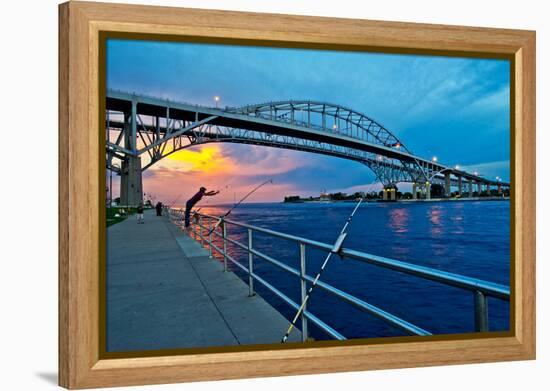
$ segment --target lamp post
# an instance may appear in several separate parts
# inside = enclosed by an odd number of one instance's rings
[[[219,96],[215,96],[214,99],[216,103],[214,104],[216,104],[216,108],[218,108],[218,103],[219,105],[220,98]]]

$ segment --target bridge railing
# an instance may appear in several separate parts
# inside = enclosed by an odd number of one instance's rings
[[[306,247],[318,249],[328,253],[332,251],[333,245],[248,224],[196,212],[191,215],[189,234],[209,251],[211,258],[216,251],[223,259],[224,271],[228,270],[229,261],[248,275],[249,295],[254,295],[254,283],[258,282],[292,308],[298,310],[306,295],[307,285],[313,283],[314,277],[306,273],[307,257]],[[363,262],[383,268],[397,271],[471,292],[474,302],[474,314],[475,332],[489,332],[488,297],[510,301],[510,291],[507,286],[396,260],[344,248],[337,254],[343,258]],[[318,280],[317,287],[337,298],[354,306],[362,311],[373,315],[386,323],[413,335],[430,336],[430,332],[327,283]],[[297,303],[260,276],[254,272],[254,257],[262,259],[291,275],[298,278],[300,286],[301,302]],[[254,233],[259,233],[293,242],[298,247],[300,262],[299,269],[290,266],[262,252],[254,247]],[[301,318],[302,337],[305,342],[308,337],[308,322],[312,323],[332,338],[339,340],[346,340],[344,336],[305,308]],[[245,229],[247,240],[242,243],[230,237],[228,231],[229,225]],[[169,217],[177,225],[183,227],[184,219],[184,209],[169,209]],[[245,251],[246,262],[239,261],[227,251],[229,243]],[[215,244],[215,237],[222,243]]]

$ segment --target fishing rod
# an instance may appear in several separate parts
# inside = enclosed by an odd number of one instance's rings
[[[211,228],[207,234],[207,236],[211,234],[214,230],[218,228],[224,218],[228,216],[231,212],[255,192],[263,186],[269,183],[273,183],[273,179],[270,179],[260,184],[253,189],[243,197],[229,209],[226,213],[219,217],[217,223]]]
[[[172,208],[173,204],[174,206],[176,202],[180,199],[183,194],[183,193],[184,192],[180,193],[172,203],[168,205],[168,208]]]
[[[352,212],[348,218],[331,250],[325,259],[320,269],[306,295],[296,314],[291,322],[289,327],[287,331],[281,341],[281,343],[285,343],[287,340],[291,332],[295,326],[298,319],[304,310],[313,290],[316,286],[332,255],[335,254],[339,254],[344,241],[347,235],[346,229],[351,222],[356,212],[364,200],[364,198],[361,198],[356,205]]]

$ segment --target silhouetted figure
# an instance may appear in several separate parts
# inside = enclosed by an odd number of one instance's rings
[[[219,193],[219,191],[211,191],[207,192],[205,187],[201,187],[199,191],[191,198],[187,201],[186,205],[185,216],[185,227],[188,228],[190,224],[189,220],[190,218],[190,214],[191,210],[194,206],[197,203],[201,200],[203,196],[213,196]]]
[[[157,215],[158,216],[162,216],[162,210],[163,206],[161,202],[157,202],[156,206],[155,207]]]
[[[143,224],[144,222],[144,207],[142,202],[140,202],[137,208],[137,223],[139,224]]]

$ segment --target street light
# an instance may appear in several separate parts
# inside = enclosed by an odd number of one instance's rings
[[[432,159],[433,162],[437,162],[437,160],[438,160],[436,156],[433,156]]]
[[[216,103],[216,108],[218,108],[218,104],[220,100],[220,97],[219,96],[215,96],[214,99]]]
[[[455,169],[458,170],[460,169],[460,167],[457,163],[457,165],[455,165]]]

